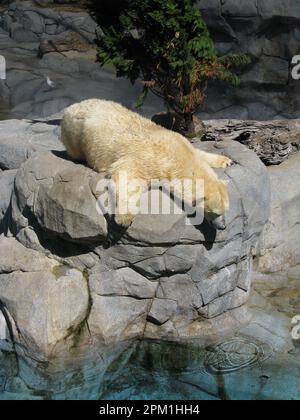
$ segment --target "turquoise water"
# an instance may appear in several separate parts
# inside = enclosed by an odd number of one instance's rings
[[[273,399],[300,400],[300,347],[296,347],[291,353],[274,355],[270,347],[251,342],[243,337],[232,337],[213,347],[202,349],[196,343],[188,344],[148,342],[138,342],[116,349],[117,357],[112,361],[112,349],[91,361],[95,355],[88,361],[79,358],[74,365],[51,362],[37,370],[17,361],[13,353],[1,352],[0,383],[0,399],[42,399],[51,400],[70,399],[113,400],[117,399],[134,400],[146,399],[203,400]]]
[[[243,335],[241,330],[237,335],[214,338],[214,345],[206,346],[198,340],[190,341],[185,343],[145,341],[138,341],[103,347],[93,341],[84,348],[70,348],[57,359],[41,361],[25,356],[24,349],[18,347],[18,358],[11,347],[0,351],[0,400],[32,399],[45,400],[115,400],[119,399],[132,400],[150,399],[161,400],[300,400],[300,340],[292,340],[292,319],[300,313],[300,265],[286,272],[267,275],[258,274],[254,276],[249,308],[256,316],[247,335]],[[263,332],[257,323],[263,320],[268,321]],[[286,350],[274,351],[274,345]]]

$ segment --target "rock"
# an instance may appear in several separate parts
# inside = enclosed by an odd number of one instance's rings
[[[86,281],[81,272],[62,265],[34,251],[26,249],[14,239],[2,238],[0,244],[1,251],[0,256],[0,300],[5,306],[7,311],[15,322],[14,340],[30,352],[31,356],[49,358],[56,345],[68,337],[72,331],[74,335],[88,314],[89,306],[89,295]]]
[[[115,343],[119,341],[124,341],[138,337],[142,337],[145,327],[147,314],[152,300],[145,299],[139,300],[130,297],[118,296],[109,296],[109,297],[94,295],[93,298],[93,304],[90,315],[88,319],[89,332],[95,337],[99,339],[106,344]]]
[[[18,231],[28,226],[30,222],[22,215],[25,209],[31,213],[34,218],[44,230],[50,234],[54,234],[71,241],[87,243],[95,241],[104,240],[107,234],[106,220],[97,210],[97,201],[90,188],[91,178],[98,175],[85,167],[78,165],[49,153],[35,154],[21,167],[16,176],[16,190],[13,200],[13,216]]]
[[[154,324],[161,325],[165,323],[171,319],[177,312],[177,308],[178,308],[176,301],[165,299],[154,299],[150,310],[147,317],[148,321]]]
[[[156,283],[148,280],[128,267],[124,267],[116,271],[105,271],[99,272],[99,268],[92,272],[90,276],[90,284],[91,292],[103,296],[126,296],[138,299],[149,299],[154,298],[157,287]]]
[[[280,165],[269,167],[268,171],[271,181],[271,218],[264,230],[260,247],[258,262],[258,270],[264,272],[276,272],[300,263],[300,237],[299,214],[300,189],[299,185],[300,177],[300,171],[299,167],[300,159],[300,155],[296,154]]]
[[[238,3],[233,0],[226,0],[222,2],[222,13],[226,16],[252,17],[258,15],[257,4],[256,0],[243,0]]]
[[[8,120],[8,121],[0,121],[0,169],[15,169],[19,168],[21,164],[27,160],[31,154],[38,150],[57,150],[55,151],[63,150],[63,147],[58,140],[57,135],[58,127],[50,124],[36,123],[29,121]]]
[[[185,214],[155,215],[138,215],[126,232],[117,231],[111,221],[98,212],[96,184],[105,176],[68,159],[57,140],[60,115],[44,120],[14,122],[17,136],[13,136],[12,122],[2,122],[13,144],[18,144],[16,159],[7,153],[10,143],[3,140],[2,168],[20,167],[16,170],[6,170],[0,174],[0,183],[3,176],[15,181],[9,207],[6,211],[7,232],[18,238],[2,238],[0,242],[0,299],[4,302],[13,321],[16,340],[22,342],[16,331],[18,327],[26,340],[29,353],[46,357],[76,343],[87,347],[91,338],[106,344],[137,338],[174,338],[210,336],[220,329],[228,329],[238,322],[229,315],[248,300],[251,286],[252,256],[255,252],[263,229],[269,219],[270,187],[268,170],[254,153],[236,141],[213,142],[194,140],[194,147],[229,156],[235,164],[225,170],[218,170],[220,177],[227,181],[230,195],[230,210],[226,216],[227,230],[215,232],[207,222],[194,225],[191,217],[188,222]],[[17,288],[19,292],[13,295],[13,288]],[[41,320],[37,327],[38,316]]]
[[[282,114],[286,118],[298,118],[297,109],[293,104],[297,99],[300,84],[294,82],[290,76],[290,63],[292,57],[298,55],[299,35],[298,25],[299,21],[299,6],[297,2],[263,1],[252,0],[248,1],[220,0],[210,1],[202,0],[198,3],[220,55],[243,52],[249,54],[253,63],[242,70],[242,86],[236,90],[228,86],[220,88],[218,84],[211,83],[206,93],[208,98],[212,97],[218,110],[211,109],[209,103],[199,115],[205,119],[229,118],[258,120],[275,119]],[[224,94],[229,105],[224,103]],[[269,99],[270,91],[273,98]],[[280,97],[279,101],[274,99]],[[281,30],[277,31],[280,25]]]
[[[300,148],[299,135],[299,120],[279,120],[259,122],[253,121],[210,120],[205,122],[206,131],[204,139],[213,140],[222,145],[225,139],[241,142],[254,151],[268,167],[268,171],[271,187],[271,219],[264,228],[261,244],[257,249],[257,270],[264,272],[275,272],[300,263],[299,236],[299,214],[298,210],[300,189],[299,184],[299,152]]]
[[[15,22],[26,36],[26,40],[30,38],[39,39],[49,32],[47,26],[51,25],[55,25],[56,31],[52,30],[49,35],[51,35],[53,32],[57,33],[58,27],[61,32],[65,32],[71,29],[75,32],[82,35],[87,40],[91,43],[94,39],[97,27],[92,18],[84,11],[76,11],[76,12],[60,10],[56,10],[52,8],[48,8],[43,5],[43,7],[38,7],[30,1],[19,3],[14,3],[9,6],[9,11],[4,13],[6,30],[12,31]],[[22,41],[19,37],[15,37],[14,33],[12,33],[12,37],[17,40]]]
[[[58,265],[56,261],[48,258],[36,251],[26,248],[13,238],[0,238],[0,273],[11,273],[15,271],[20,272],[34,272],[51,271]]]
[[[188,275],[178,274],[168,278],[161,278],[159,284],[156,296],[162,301],[160,304],[157,301],[155,305],[157,307],[163,307],[163,301],[166,299],[176,303],[175,307],[177,307],[188,312],[190,310],[197,310],[205,304],[199,291],[197,287]],[[212,300],[215,298],[213,296]]]
[[[293,18],[299,16],[300,11],[300,7],[298,3],[289,1],[284,3],[280,2],[280,0],[271,0],[273,1],[267,0],[269,1],[259,2],[258,7],[259,12],[265,19],[269,18],[280,17],[284,19],[289,18]]]
[[[12,231],[22,243],[37,250],[37,257],[31,258],[39,264],[39,255],[51,251],[55,259],[86,271],[91,295],[91,310],[87,323],[90,333],[106,344],[135,337],[143,337],[145,330],[149,337],[159,336],[172,337],[181,334],[200,334],[205,327],[202,318],[212,319],[244,304],[248,299],[251,282],[251,260],[262,230],[269,217],[269,182],[266,168],[252,152],[236,142],[226,141],[220,143],[195,141],[195,146],[208,151],[226,154],[236,163],[225,171],[220,171],[220,175],[229,182],[231,206],[227,216],[227,230],[215,232],[205,223],[199,227],[186,222],[186,215],[138,215],[128,230],[120,236],[116,243],[107,248],[106,234],[114,229],[96,209],[96,196],[95,185],[103,176],[86,167],[68,160],[61,153],[35,152],[17,171],[11,205]],[[51,122],[38,122],[42,142],[48,132],[42,129]],[[9,262],[14,276],[23,267]],[[22,258],[12,253],[10,257],[22,264]],[[4,261],[10,261],[4,252]]]
[[[66,52],[71,50],[82,52],[86,52],[90,50],[90,44],[76,32],[69,32],[63,36],[59,35],[56,39],[47,40],[47,39],[41,41],[39,48],[39,53],[41,58],[46,54],[52,52]]]
[[[34,11],[25,11],[23,16],[21,20],[22,23],[24,28],[37,34],[41,34],[45,31],[44,21],[42,17],[38,12]]]
[[[23,42],[21,41],[28,42],[34,42],[38,41],[38,37],[37,36],[33,31],[26,29],[20,24],[16,22],[12,22],[10,26],[10,31],[12,39],[18,42]]]
[[[242,83],[247,84],[255,83],[265,85],[270,85],[285,86],[288,84],[290,68],[290,63],[286,60],[281,58],[271,57],[262,57],[256,66],[255,64],[250,71],[242,76]]]
[[[300,132],[300,125],[299,120],[278,120],[259,122],[261,121],[213,120],[204,122],[205,130],[205,134],[202,140],[218,141],[222,141],[227,139],[237,141],[245,145],[255,152],[267,166],[277,165],[283,162],[292,155],[300,151],[300,142],[299,138]]]
[[[239,307],[246,303],[248,299],[250,291],[246,292],[238,288],[233,291],[227,294],[216,299],[211,303],[204,307],[199,310],[199,313],[206,318],[213,318],[225,313],[230,309]]]
[[[2,230],[1,225],[2,225],[2,221],[5,215],[10,204],[11,197],[16,173],[16,170],[10,170],[8,171],[0,172],[0,234]]]
[[[7,81],[1,82],[0,95],[11,100],[13,115],[17,117],[44,117],[60,111],[66,106],[78,101],[93,97],[113,99],[133,108],[141,89],[140,83],[133,88],[126,80],[116,80],[114,71],[107,68],[102,69],[95,61],[95,51],[93,45],[96,33],[101,31],[91,17],[79,7],[71,11],[43,3],[42,7],[38,7],[36,2],[27,2],[10,3],[9,11],[4,11],[0,24],[0,54],[5,56],[7,61]],[[258,120],[299,117],[299,83],[291,77],[291,58],[299,54],[299,6],[294,2],[264,1],[202,0],[198,3],[220,55],[243,52],[249,54],[253,62],[245,68],[241,68],[242,82],[241,87],[237,88],[217,83],[210,83],[206,92],[207,100],[202,112],[198,113],[201,119],[229,118]],[[150,95],[141,112],[149,116],[164,110],[164,104]],[[49,88],[45,82],[48,76],[56,85],[55,89]],[[13,74],[18,80],[18,87],[10,79]],[[76,74],[76,89],[73,88],[73,81]],[[52,55],[58,54],[61,60]],[[44,59],[39,60],[38,55]]]

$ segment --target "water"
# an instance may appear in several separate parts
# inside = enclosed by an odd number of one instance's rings
[[[22,400],[26,399],[51,400],[135,400],[163,400],[167,399],[176,400],[300,400],[300,340],[291,338],[292,325],[291,320],[300,313],[300,266],[286,272],[269,275],[257,274],[253,282],[252,295],[249,302],[249,309],[261,313],[259,320],[266,318],[274,320],[267,327],[267,331],[275,330],[271,341],[259,333],[260,329],[256,322],[252,326],[252,334],[244,335],[241,330],[234,335],[216,339],[213,345],[205,346],[198,340],[183,343],[147,341],[139,341],[104,347],[91,342],[86,348],[72,348],[55,360],[45,361],[36,361],[24,356],[24,349],[18,349],[18,358],[10,347],[3,349],[3,341],[0,353],[0,400]],[[283,344],[284,350],[274,349],[277,343]],[[285,321],[278,323],[278,313]],[[254,339],[256,329],[258,333]]]
[[[300,400],[300,347],[290,353],[273,355],[271,349],[262,349],[256,354],[254,349],[261,346],[257,343],[252,343],[241,337],[227,338],[225,345],[203,349],[199,348],[196,342],[189,344],[146,342],[136,342],[124,348],[114,360],[107,364],[104,358],[87,362],[84,366],[72,368],[66,364],[61,372],[59,362],[55,367],[55,363],[49,369],[49,377],[42,371],[29,371],[23,366],[19,373],[14,355],[9,353],[1,353],[0,384],[0,399],[45,399],[50,400],[71,399],[114,400],[118,399],[133,400],[148,399],[161,400],[167,399],[176,400],[240,400],[271,399]],[[22,379],[25,374],[27,382]],[[228,354],[232,355],[227,359]]]

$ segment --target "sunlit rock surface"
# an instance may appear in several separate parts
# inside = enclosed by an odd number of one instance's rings
[[[136,338],[152,338],[179,339],[195,337],[211,337],[219,327],[226,330],[236,327],[237,320],[231,316],[230,311],[245,304],[249,296],[251,284],[252,260],[263,229],[269,218],[270,190],[267,170],[253,152],[236,142],[206,143],[195,142],[194,146],[227,155],[234,161],[233,167],[219,171],[219,175],[228,182],[230,197],[230,210],[226,216],[227,230],[215,231],[207,222],[197,225],[188,224],[186,214],[156,215],[138,215],[126,233],[118,231],[112,221],[97,210],[96,183],[103,176],[82,165],[71,162],[62,151],[57,139],[59,119],[52,118],[36,124],[26,120],[15,124],[17,137],[13,138],[12,123],[2,122],[3,127],[9,127],[9,137],[18,144],[20,152],[17,159],[10,151],[10,143],[5,135],[0,136],[4,172],[0,173],[0,180],[7,184],[6,174],[15,176],[9,178],[7,196],[3,202],[1,229],[2,235],[3,261],[0,265],[2,284],[0,299],[4,302],[8,315],[13,319],[12,328],[20,329],[19,344],[24,345],[22,327],[29,330],[25,347],[46,357],[69,345],[72,340],[84,345],[90,337],[104,345]],[[32,307],[18,298],[19,294],[30,297],[38,293],[33,299],[35,312],[46,319],[38,325],[29,323]],[[24,263],[21,268],[16,263],[33,259],[38,263],[40,257],[45,266],[39,274]],[[11,291],[18,288],[18,293],[12,300]],[[55,265],[47,269],[46,261]],[[56,292],[61,298],[55,300]],[[25,135],[22,142],[22,129]]]

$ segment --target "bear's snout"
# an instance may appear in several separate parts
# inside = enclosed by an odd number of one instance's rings
[[[210,220],[211,225],[217,230],[225,230],[226,228],[226,223],[225,216],[223,215],[221,215],[215,218]]]

